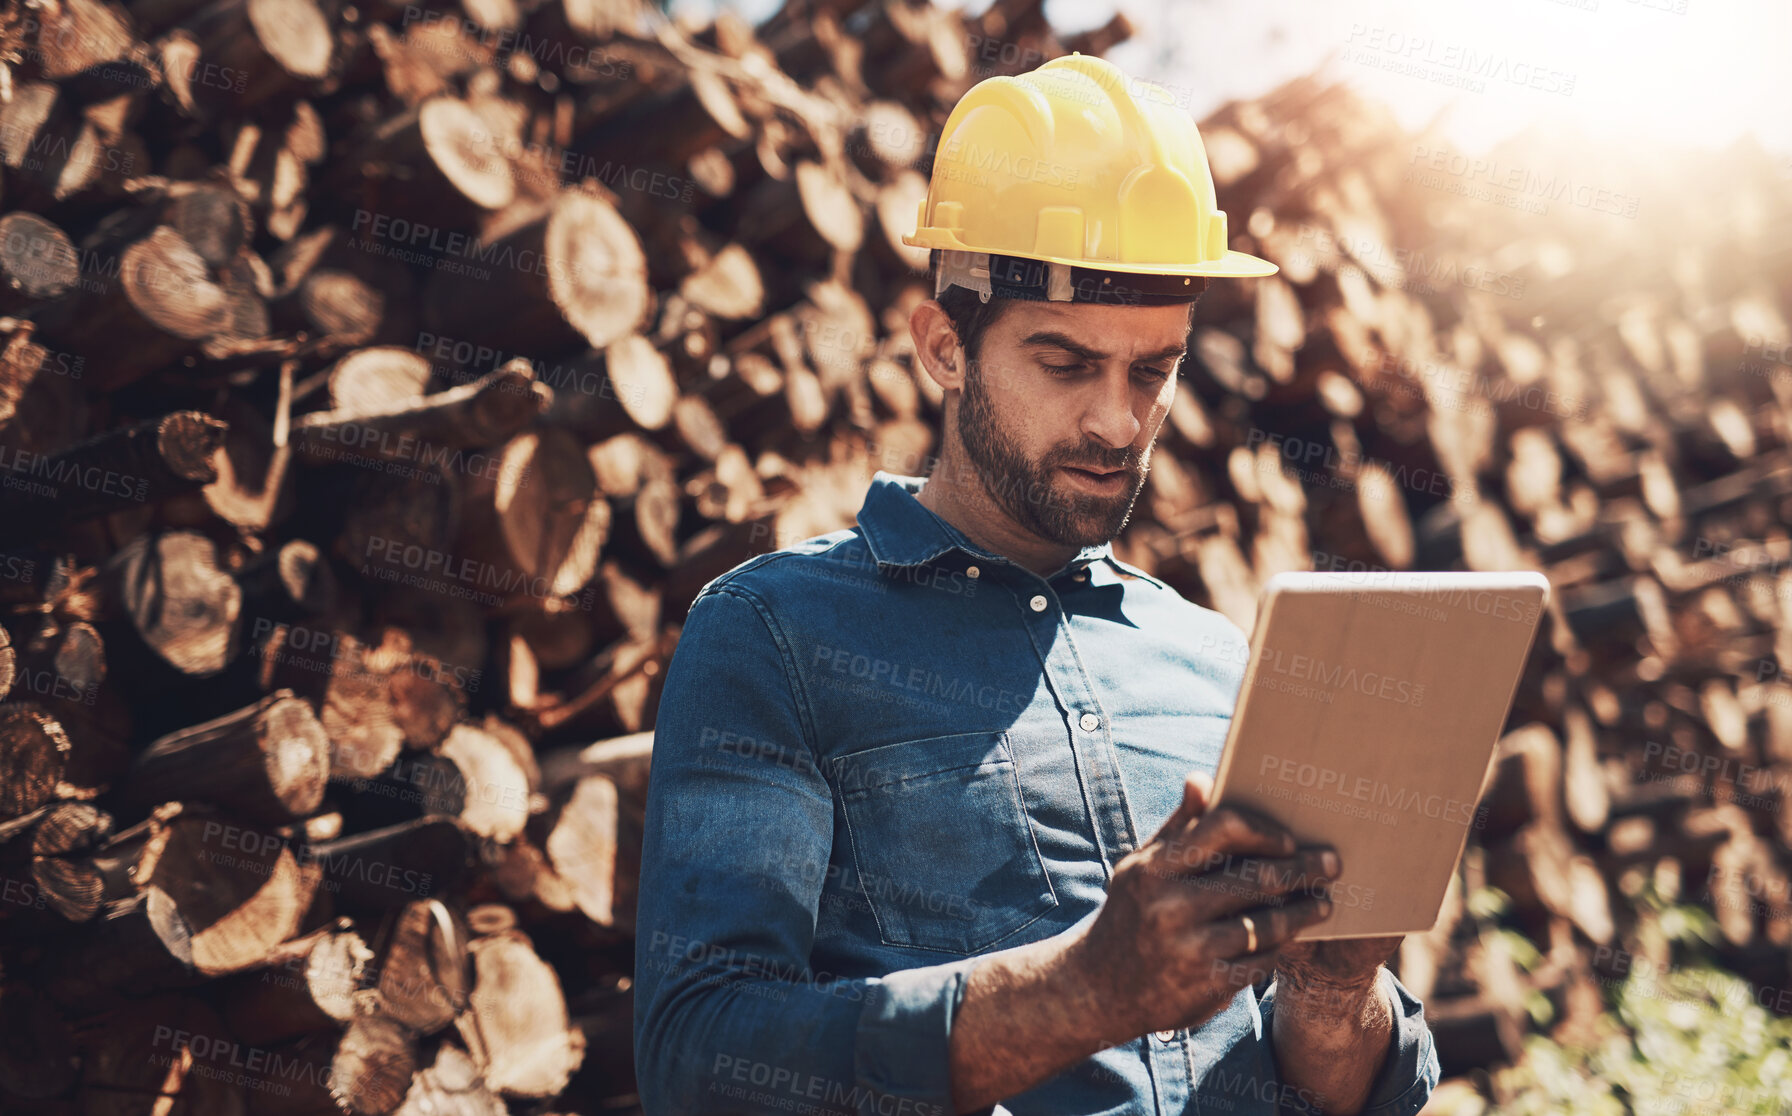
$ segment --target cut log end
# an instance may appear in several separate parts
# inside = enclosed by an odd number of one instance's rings
[[[49,801],[57,788],[68,762],[71,746],[67,733],[56,719],[35,704],[18,703],[0,706],[0,821],[29,813]]]
[[[629,334],[647,317],[652,293],[646,279],[646,260],[635,231],[609,203],[582,191],[565,191],[556,201],[547,223],[545,251],[549,295],[563,316],[593,347],[601,348]]]

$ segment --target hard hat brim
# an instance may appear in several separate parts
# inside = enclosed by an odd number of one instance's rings
[[[1280,269],[1274,263],[1240,251],[1228,250],[1219,259],[1188,263],[1151,264],[1032,254],[968,245],[950,235],[945,243],[938,242],[941,238],[924,234],[902,236],[901,240],[907,246],[957,251],[988,252],[1114,273],[1162,276],[1191,276],[1233,278],[1264,277],[1276,274]]]

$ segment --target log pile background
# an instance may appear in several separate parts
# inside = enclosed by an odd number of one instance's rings
[[[44,0],[0,15],[0,892],[0,1109],[23,1113],[628,1112],[634,872],[658,681],[696,589],[751,555],[850,523],[873,471],[926,472],[941,397],[911,360],[906,313],[925,295],[925,255],[904,246],[945,112],[974,81],[1127,39],[1127,21],[1060,39],[1035,0],[1000,0],[974,19],[907,0],[793,0],[766,24],[675,29],[623,0],[332,3],[327,0]],[[1763,986],[1788,982],[1792,688],[1779,678],[1792,636],[1792,383],[1786,169],[1745,144],[1702,164],[1608,162],[1575,137],[1525,136],[1502,159],[1572,151],[1583,180],[1641,203],[1489,204],[1428,173],[1442,137],[1409,134],[1341,88],[1309,78],[1202,122],[1234,245],[1282,264],[1276,278],[1215,283],[1203,299],[1184,383],[1120,553],[1249,627],[1257,585],[1283,568],[1542,568],[1556,593],[1440,927],[1405,944],[1396,971],[1425,1001],[1448,1077],[1515,1060],[1538,991],[1561,1029],[1585,1026],[1617,972],[1644,888],[1708,907],[1722,926],[1724,963]],[[1521,960],[1467,900],[1487,886],[1511,897],[1504,918],[1541,956]]]

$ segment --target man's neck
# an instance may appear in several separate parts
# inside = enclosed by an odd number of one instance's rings
[[[917,497],[918,502],[969,538],[974,543],[1046,578],[1057,572],[1080,552],[1079,548],[1046,541],[1020,526],[997,504],[974,469],[942,455]]]

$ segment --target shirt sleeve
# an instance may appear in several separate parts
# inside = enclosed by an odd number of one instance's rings
[[[635,943],[634,1058],[645,1116],[789,1112],[831,1116],[902,1113],[912,1116],[951,1116],[948,1045],[952,1021],[975,957],[858,980],[812,970],[809,965],[821,891],[833,846],[833,792],[816,764],[812,726],[782,629],[757,594],[726,583],[700,595],[686,620],[659,702],[645,815]],[[1000,1105],[979,1112],[979,1116],[1001,1116]]]
[[[1380,969],[1382,985],[1396,1006],[1390,1052],[1360,1111],[1360,1116],[1413,1116],[1422,1109],[1441,1079],[1441,1069],[1431,1033],[1424,1019],[1422,1002],[1412,995],[1388,968]],[[1261,1001],[1266,1056],[1274,1067],[1275,1063],[1272,1027],[1276,986],[1273,982]],[[1321,1110],[1310,1104],[1292,1088],[1279,1088],[1281,1112],[1310,1116],[1319,1116]]]

